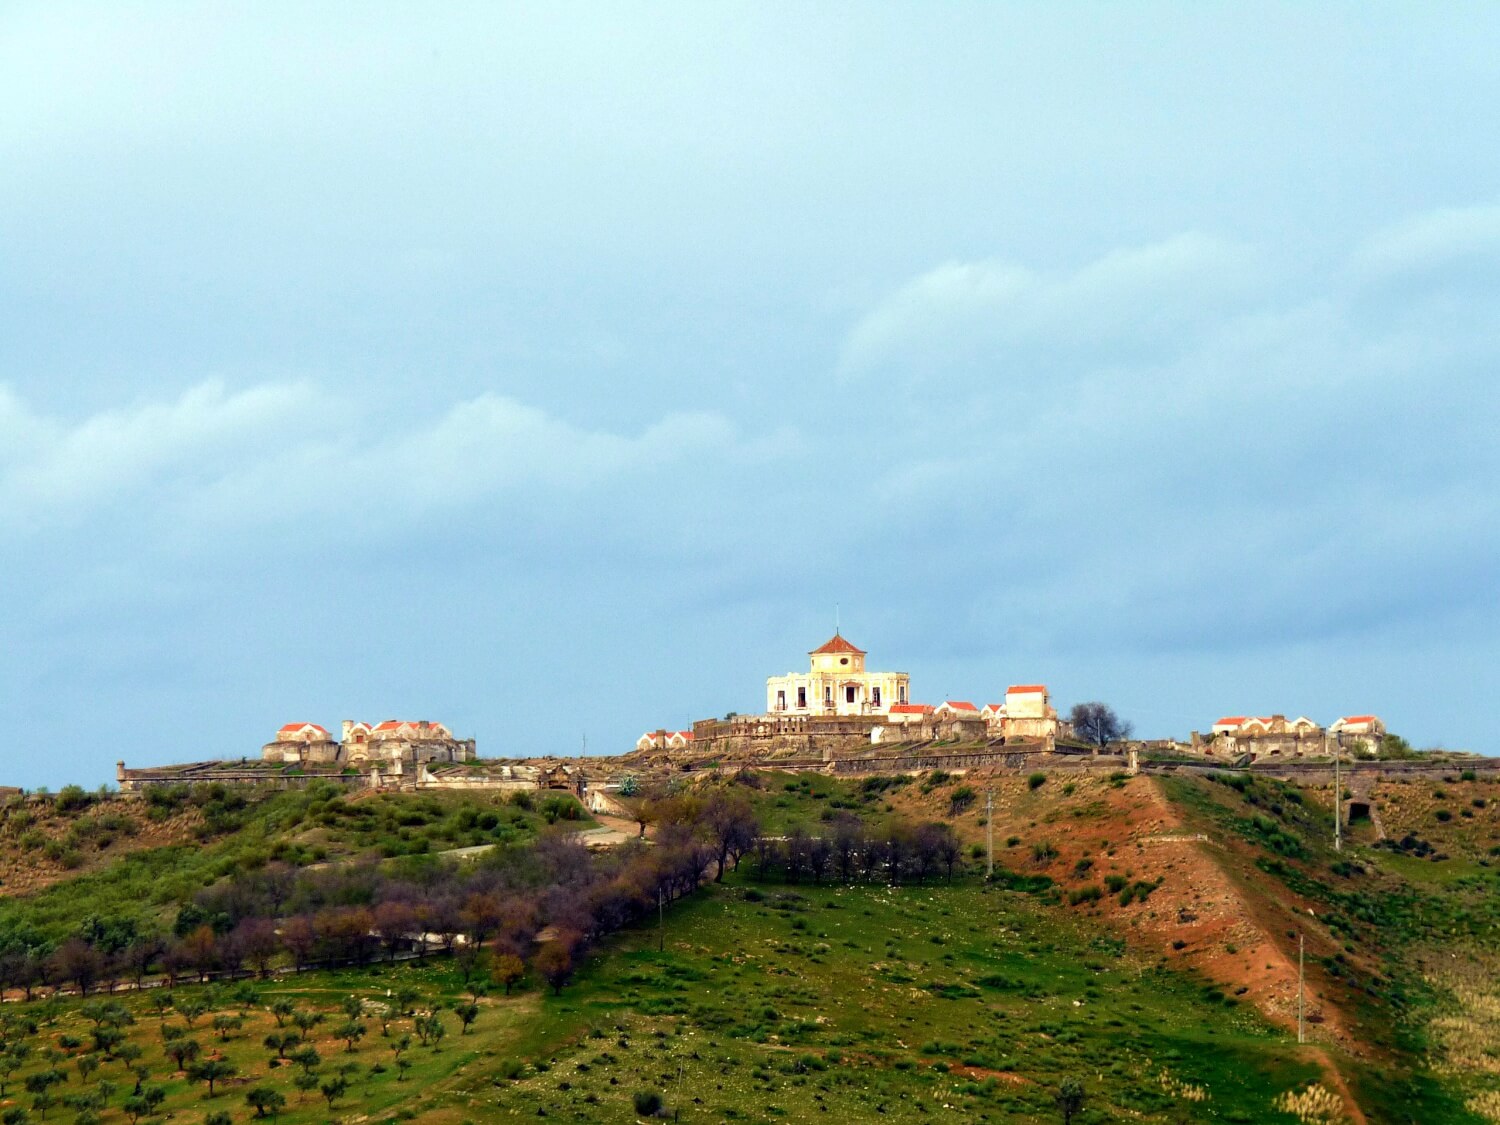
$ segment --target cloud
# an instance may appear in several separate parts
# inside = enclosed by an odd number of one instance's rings
[[[0,491],[0,520],[21,526],[77,520],[106,503],[161,482],[201,479],[223,469],[236,458],[253,455],[256,445],[274,440],[278,429],[315,401],[311,387],[293,384],[269,384],[230,394],[219,381],[209,381],[190,389],[174,400],[102,411],[73,423],[38,415],[6,387],[0,392]]]
[[[489,392],[454,404],[431,420],[400,418],[353,406],[308,384],[267,384],[232,393],[212,380],[169,400],[103,411],[76,421],[40,416],[8,389],[0,389],[0,524],[33,531],[119,517],[170,522],[186,519],[195,530],[232,525],[262,527],[289,518],[320,517],[372,519],[465,507],[504,494],[575,494],[634,473],[646,473],[711,448],[732,456],[736,433],[720,415],[706,412],[669,414],[634,435],[582,428],[511,398]]]
[[[838,370],[847,377],[898,366],[930,373],[976,362],[1003,363],[1042,346],[1077,353],[1178,347],[1197,324],[1245,294],[1258,275],[1257,258],[1246,247],[1190,231],[1147,246],[1117,249],[1073,271],[1038,272],[998,259],[945,263],[908,281],[881,300],[852,327],[842,345]]]
[[[1460,280],[1481,275],[1492,282],[1500,280],[1500,205],[1486,205],[1461,208],[1445,208],[1422,213],[1381,231],[1366,240],[1354,254],[1351,264],[1355,277],[1366,284],[1385,285],[1424,279]]]
[[[1500,340],[1484,319],[1491,304],[1481,290],[1454,289],[1438,317],[1368,315],[1366,277],[1374,246],[1385,263],[1442,263],[1464,246],[1481,245],[1491,218],[1483,208],[1460,216],[1426,216],[1357,246],[1346,258],[1275,272],[1254,251],[1191,238],[1107,254],[1072,274],[1049,276],[1012,264],[953,263],[914,279],[874,306],[846,337],[846,371],[940,381],[941,394],[911,394],[894,416],[901,459],[883,481],[928,530],[885,543],[893,598],[911,573],[969,603],[975,643],[999,626],[1065,652],[1228,652],[1382,635],[1437,620],[1496,621],[1488,583],[1475,579],[1500,567],[1499,505],[1485,485],[1500,472],[1500,449],[1487,436],[1500,407],[1489,372],[1500,359]],[[1009,366],[1027,376],[1044,364],[1047,378],[994,378]],[[1080,347],[1077,334],[1091,331],[1099,347]]]

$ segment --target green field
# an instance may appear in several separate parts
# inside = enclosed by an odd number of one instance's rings
[[[1074,905],[1066,870],[1056,883],[1007,850],[1016,869],[988,886],[972,870],[946,882],[940,868],[902,883],[786,880],[787,864],[763,866],[753,852],[727,877],[669,905],[659,932],[653,918],[600,933],[560,992],[544,987],[534,967],[511,994],[469,987],[460,960],[438,958],[174,988],[174,1005],[158,1012],[160,990],[6,1004],[0,1013],[0,1125],[158,1121],[214,1125],[257,1117],[247,1095],[260,1091],[279,1122],[474,1122],[525,1117],[578,1122],[638,1122],[657,1109],[679,1121],[1063,1121],[1058,1092],[1076,1081],[1085,1098],[1073,1122],[1316,1121],[1276,1109],[1277,1098],[1343,1077],[1371,1122],[1481,1122],[1499,1097],[1493,1077],[1500,1027],[1489,943],[1500,920],[1497,875],[1484,858],[1451,865],[1357,845],[1332,853],[1318,802],[1281,783],[1218,784],[1189,778],[1165,782],[1163,792],[1190,823],[1241,849],[1242,894],[1265,901],[1293,896],[1316,904],[1317,923],[1340,942],[1309,961],[1323,988],[1332,988],[1368,1049],[1357,1057],[1322,1042],[1302,1048],[1226,985],[1199,977],[1146,940],[1127,946],[1105,912]],[[33,895],[0,900],[0,936],[50,938],[126,925],[184,933],[183,916],[204,933],[229,889],[257,887],[268,864],[316,864],[311,848],[364,865],[311,867],[305,877],[328,894],[368,895],[377,869],[399,890],[476,884],[549,893],[523,856],[548,851],[543,810],[485,796],[344,798],[312,791],[207,811],[219,824],[201,843],[140,851]],[[948,809],[963,779],[851,780],[775,775],[713,784],[747,792],[767,835],[827,834],[856,813],[872,828],[899,823],[907,808]],[[587,861],[635,877],[681,844],[613,852]],[[167,1052],[185,1037],[222,1067],[215,1091]],[[302,1041],[281,1052],[266,1046],[281,1001],[303,1014]],[[1072,785],[1025,794],[1042,821],[1063,817]],[[432,853],[485,840],[510,845],[462,868]],[[114,1028],[102,1004],[122,1006],[131,1016]],[[473,1025],[465,1032],[458,1014],[473,1004]],[[1105,807],[1085,790],[1079,809]]]
[[[218,1110],[247,1121],[246,1090],[270,1085],[287,1099],[279,1118],[290,1123],[359,1118],[479,1121],[514,1115],[581,1121],[636,1121],[635,1095],[657,1095],[686,1121],[920,1120],[958,1110],[974,1121],[1058,1121],[1054,1096],[1063,1079],[1079,1078],[1088,1097],[1078,1121],[1292,1121],[1271,1109],[1271,1097],[1317,1078],[1320,1069],[1280,1032],[1211,986],[1149,964],[1015,893],[961,884],[895,888],[722,886],[708,889],[668,915],[663,953],[655,927],[629,931],[608,943],[563,992],[487,996],[468,1035],[450,1011],[441,1043],[404,1052],[412,1066],[402,1081],[391,1048],[413,1029],[410,1018],[393,1018],[383,1038],[378,1017],[390,990],[416,986],[424,1008],[464,1001],[463,986],[448,962],[309,974],[256,985],[256,1000],[242,1008],[226,987],[212,993],[215,1011],[246,1015],[222,1043],[205,1012],[192,1033],[206,1051],[219,1050],[237,1071],[214,1097],[178,1073],[164,1055],[160,1026],[185,1023],[175,1012],[160,1020],[142,996],[120,996],[138,1021],[124,1030],[167,1097],[161,1108],[190,1123]],[[270,1066],[263,1038],[276,1027],[266,1005],[280,996],[329,1015],[312,1033],[325,1083],[349,1064],[348,1087],[330,1107],[321,1093],[296,1089],[297,1065]],[[66,1035],[82,1042],[57,1064],[70,1075],[57,1094],[85,1092],[74,1058],[89,1052],[90,1026],[73,999],[35,1037],[54,1046]],[[334,1033],[346,1019],[338,1004],[351,995],[364,1000],[367,1033],[351,1053]],[[118,1087],[100,1120],[127,1120],[118,1107],[134,1082],[120,1062],[106,1062],[97,1073]],[[8,1084],[12,1102],[25,1106],[25,1076],[49,1067],[39,1048]],[[178,987],[178,1007],[205,989]],[[72,1120],[60,1104],[48,1119]]]

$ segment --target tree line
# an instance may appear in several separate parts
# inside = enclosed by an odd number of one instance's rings
[[[757,780],[750,774],[725,783],[641,797],[642,823],[656,826],[652,841],[638,840],[602,853],[590,853],[574,836],[556,830],[530,842],[498,846],[477,859],[463,861],[427,856],[384,861],[375,858],[314,870],[271,861],[200,890],[179,908],[171,929],[152,930],[128,918],[87,918],[74,935],[52,948],[14,938],[0,953],[0,989],[18,989],[30,1000],[38,991],[63,987],[85,994],[158,980],[166,985],[401,959],[452,955],[468,975],[502,964],[518,980],[527,965],[556,989],[567,983],[581,954],[597,940],[685,897],[753,855],[755,877],[763,879],[903,882],[956,873],[962,850],[950,825],[940,822],[912,824],[895,817],[869,824],[852,812],[840,812],[813,831],[796,826],[780,836],[764,830],[751,796]]]

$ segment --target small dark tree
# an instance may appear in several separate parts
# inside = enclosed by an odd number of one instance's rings
[[[1056,1096],[1056,1103],[1063,1116],[1064,1125],[1070,1125],[1074,1116],[1082,1109],[1085,1099],[1084,1089],[1080,1081],[1072,1077],[1063,1081]]]
[[[346,1041],[346,1051],[350,1053],[355,1051],[357,1042],[368,1032],[365,1023],[351,1019],[346,1021],[334,1030],[334,1035]]]
[[[552,941],[543,946],[533,958],[533,967],[542,978],[559,994],[572,975],[574,968],[572,952],[560,942]]]
[[[168,988],[159,988],[152,990],[149,1000],[151,1006],[156,1013],[159,1019],[164,1021],[168,1011],[173,1008],[175,1000],[174,994]]]
[[[233,1077],[237,1072],[235,1065],[223,1059],[210,1058],[191,1065],[187,1071],[187,1076],[190,1080],[206,1083],[209,1097],[214,1097],[214,1087],[217,1082]]]
[[[524,961],[513,953],[500,953],[494,957],[491,970],[492,979],[503,986],[506,996],[510,994],[512,986],[523,978],[525,971]]]
[[[1070,712],[1069,720],[1077,737],[1101,749],[1107,744],[1129,738],[1132,732],[1131,724],[1125,722],[1106,704],[1096,701],[1076,704]]]
[[[165,1048],[165,1054],[175,1062],[177,1071],[185,1071],[188,1065],[196,1061],[201,1049],[199,1043],[195,1040],[184,1038],[178,1038],[168,1043]]]
[[[286,1104],[285,1096],[270,1086],[257,1086],[246,1092],[245,1100],[255,1111],[255,1117],[275,1116]]]
[[[335,1102],[347,1092],[348,1082],[342,1075],[337,1075],[324,1082],[319,1087],[320,1091],[327,1101],[329,1109],[333,1109]]]
[[[461,1024],[461,1034],[467,1034],[470,1026],[475,1020],[479,1013],[478,1005],[473,1003],[462,1003],[454,1006],[454,1012]]]
[[[74,937],[60,946],[53,957],[53,968],[58,980],[75,982],[81,995],[87,996],[103,970],[103,958],[96,949],[80,939]]]

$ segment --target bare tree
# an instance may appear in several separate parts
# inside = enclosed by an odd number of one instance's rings
[[[1131,724],[1120,719],[1113,709],[1100,701],[1077,703],[1070,712],[1069,720],[1077,737],[1093,744],[1101,750],[1106,744],[1129,738],[1132,732]]]

